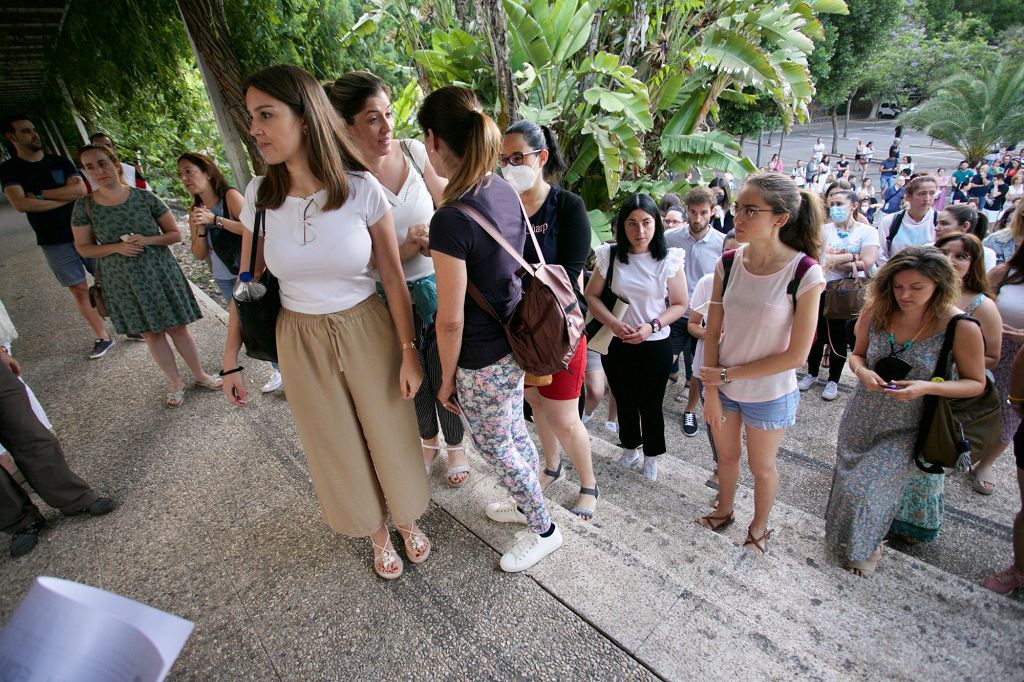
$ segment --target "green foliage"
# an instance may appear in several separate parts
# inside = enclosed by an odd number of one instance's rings
[[[830,15],[823,18],[824,39],[819,43],[811,57],[811,71],[814,77],[816,87],[815,102],[824,105],[836,105],[846,101],[865,81],[864,65],[878,52],[900,17],[900,4],[889,0],[848,0],[849,15]]]
[[[980,77],[957,75],[942,82],[935,96],[902,117],[902,122],[952,146],[970,162],[980,161],[991,149],[1024,140],[1024,65],[1015,60],[1003,59],[989,72]]]

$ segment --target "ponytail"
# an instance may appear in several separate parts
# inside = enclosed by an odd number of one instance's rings
[[[788,176],[771,172],[758,172],[747,177],[743,185],[755,188],[774,212],[789,214],[788,222],[779,230],[779,238],[786,245],[817,260],[823,247],[823,241],[821,228],[824,221],[824,212],[820,198],[810,190],[798,188]]]
[[[975,236],[979,239],[983,240],[988,233],[989,225],[989,221],[986,215],[978,210],[971,204],[956,204],[945,207],[944,211],[949,213],[956,222],[959,227],[965,223],[969,226],[964,232]]]
[[[539,125],[531,121],[523,119],[514,123],[505,131],[505,135],[518,134],[523,137],[528,146],[536,150],[548,150],[548,158],[543,167],[544,178],[548,180],[566,170],[568,165],[563,155],[554,132],[548,125]]]
[[[448,204],[458,199],[483,181],[496,168],[501,142],[501,132],[493,120],[483,111],[474,93],[468,89],[454,86],[447,86],[434,91],[426,97],[417,115],[418,121],[424,132],[430,131],[444,143],[458,162],[450,175],[442,197],[442,204]]]

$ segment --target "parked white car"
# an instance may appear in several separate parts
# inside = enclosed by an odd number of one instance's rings
[[[902,108],[895,103],[887,102],[883,102],[879,107],[877,114],[877,117],[881,119],[893,119],[899,116],[902,112]]]

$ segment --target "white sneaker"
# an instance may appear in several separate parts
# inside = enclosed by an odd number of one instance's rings
[[[517,523],[525,525],[528,521],[527,517],[518,509],[514,500],[509,500],[505,502],[497,502],[488,504],[485,510],[487,517],[494,521],[502,523]]]
[[[808,373],[798,381],[798,386],[800,391],[806,391],[819,382],[816,376],[809,374]]]
[[[562,546],[563,538],[556,525],[551,535],[545,538],[529,531],[521,531],[517,533],[512,547],[501,557],[500,566],[505,572],[519,572],[530,568],[548,555]]]
[[[645,456],[644,461],[643,473],[644,477],[652,481],[656,481],[658,474],[658,457],[652,456]]]
[[[830,401],[835,400],[838,396],[838,384],[832,381],[828,381],[823,390],[821,396],[824,400]]]
[[[589,423],[593,418],[593,415],[584,413],[581,418],[582,423],[585,424]]]
[[[280,372],[275,370],[272,373],[268,381],[263,386],[261,389],[261,393],[270,393],[278,390],[282,387],[283,381]]]
[[[631,468],[637,464],[641,459],[642,455],[639,447],[632,449],[624,449],[623,453],[618,462],[618,464],[626,468]]]
[[[618,425],[617,421],[605,421],[605,429],[613,433],[618,433]]]

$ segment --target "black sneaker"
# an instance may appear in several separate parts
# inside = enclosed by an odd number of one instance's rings
[[[15,533],[10,542],[10,553],[13,559],[26,555],[36,547],[38,540],[38,534],[42,524],[35,524]]]
[[[104,356],[110,348],[111,348],[115,345],[115,341],[112,339],[105,340],[97,339],[89,356],[92,359],[98,359]]]
[[[91,516],[102,516],[112,511],[116,506],[114,499],[103,497],[99,497],[92,503],[86,507],[78,511],[69,513],[65,512],[65,516],[73,516],[87,514]]]
[[[140,342],[144,341],[143,335],[140,333],[129,333],[125,335],[126,340]]]
[[[683,432],[686,437],[695,437],[698,432],[698,427],[695,413],[686,411],[683,416]]]

